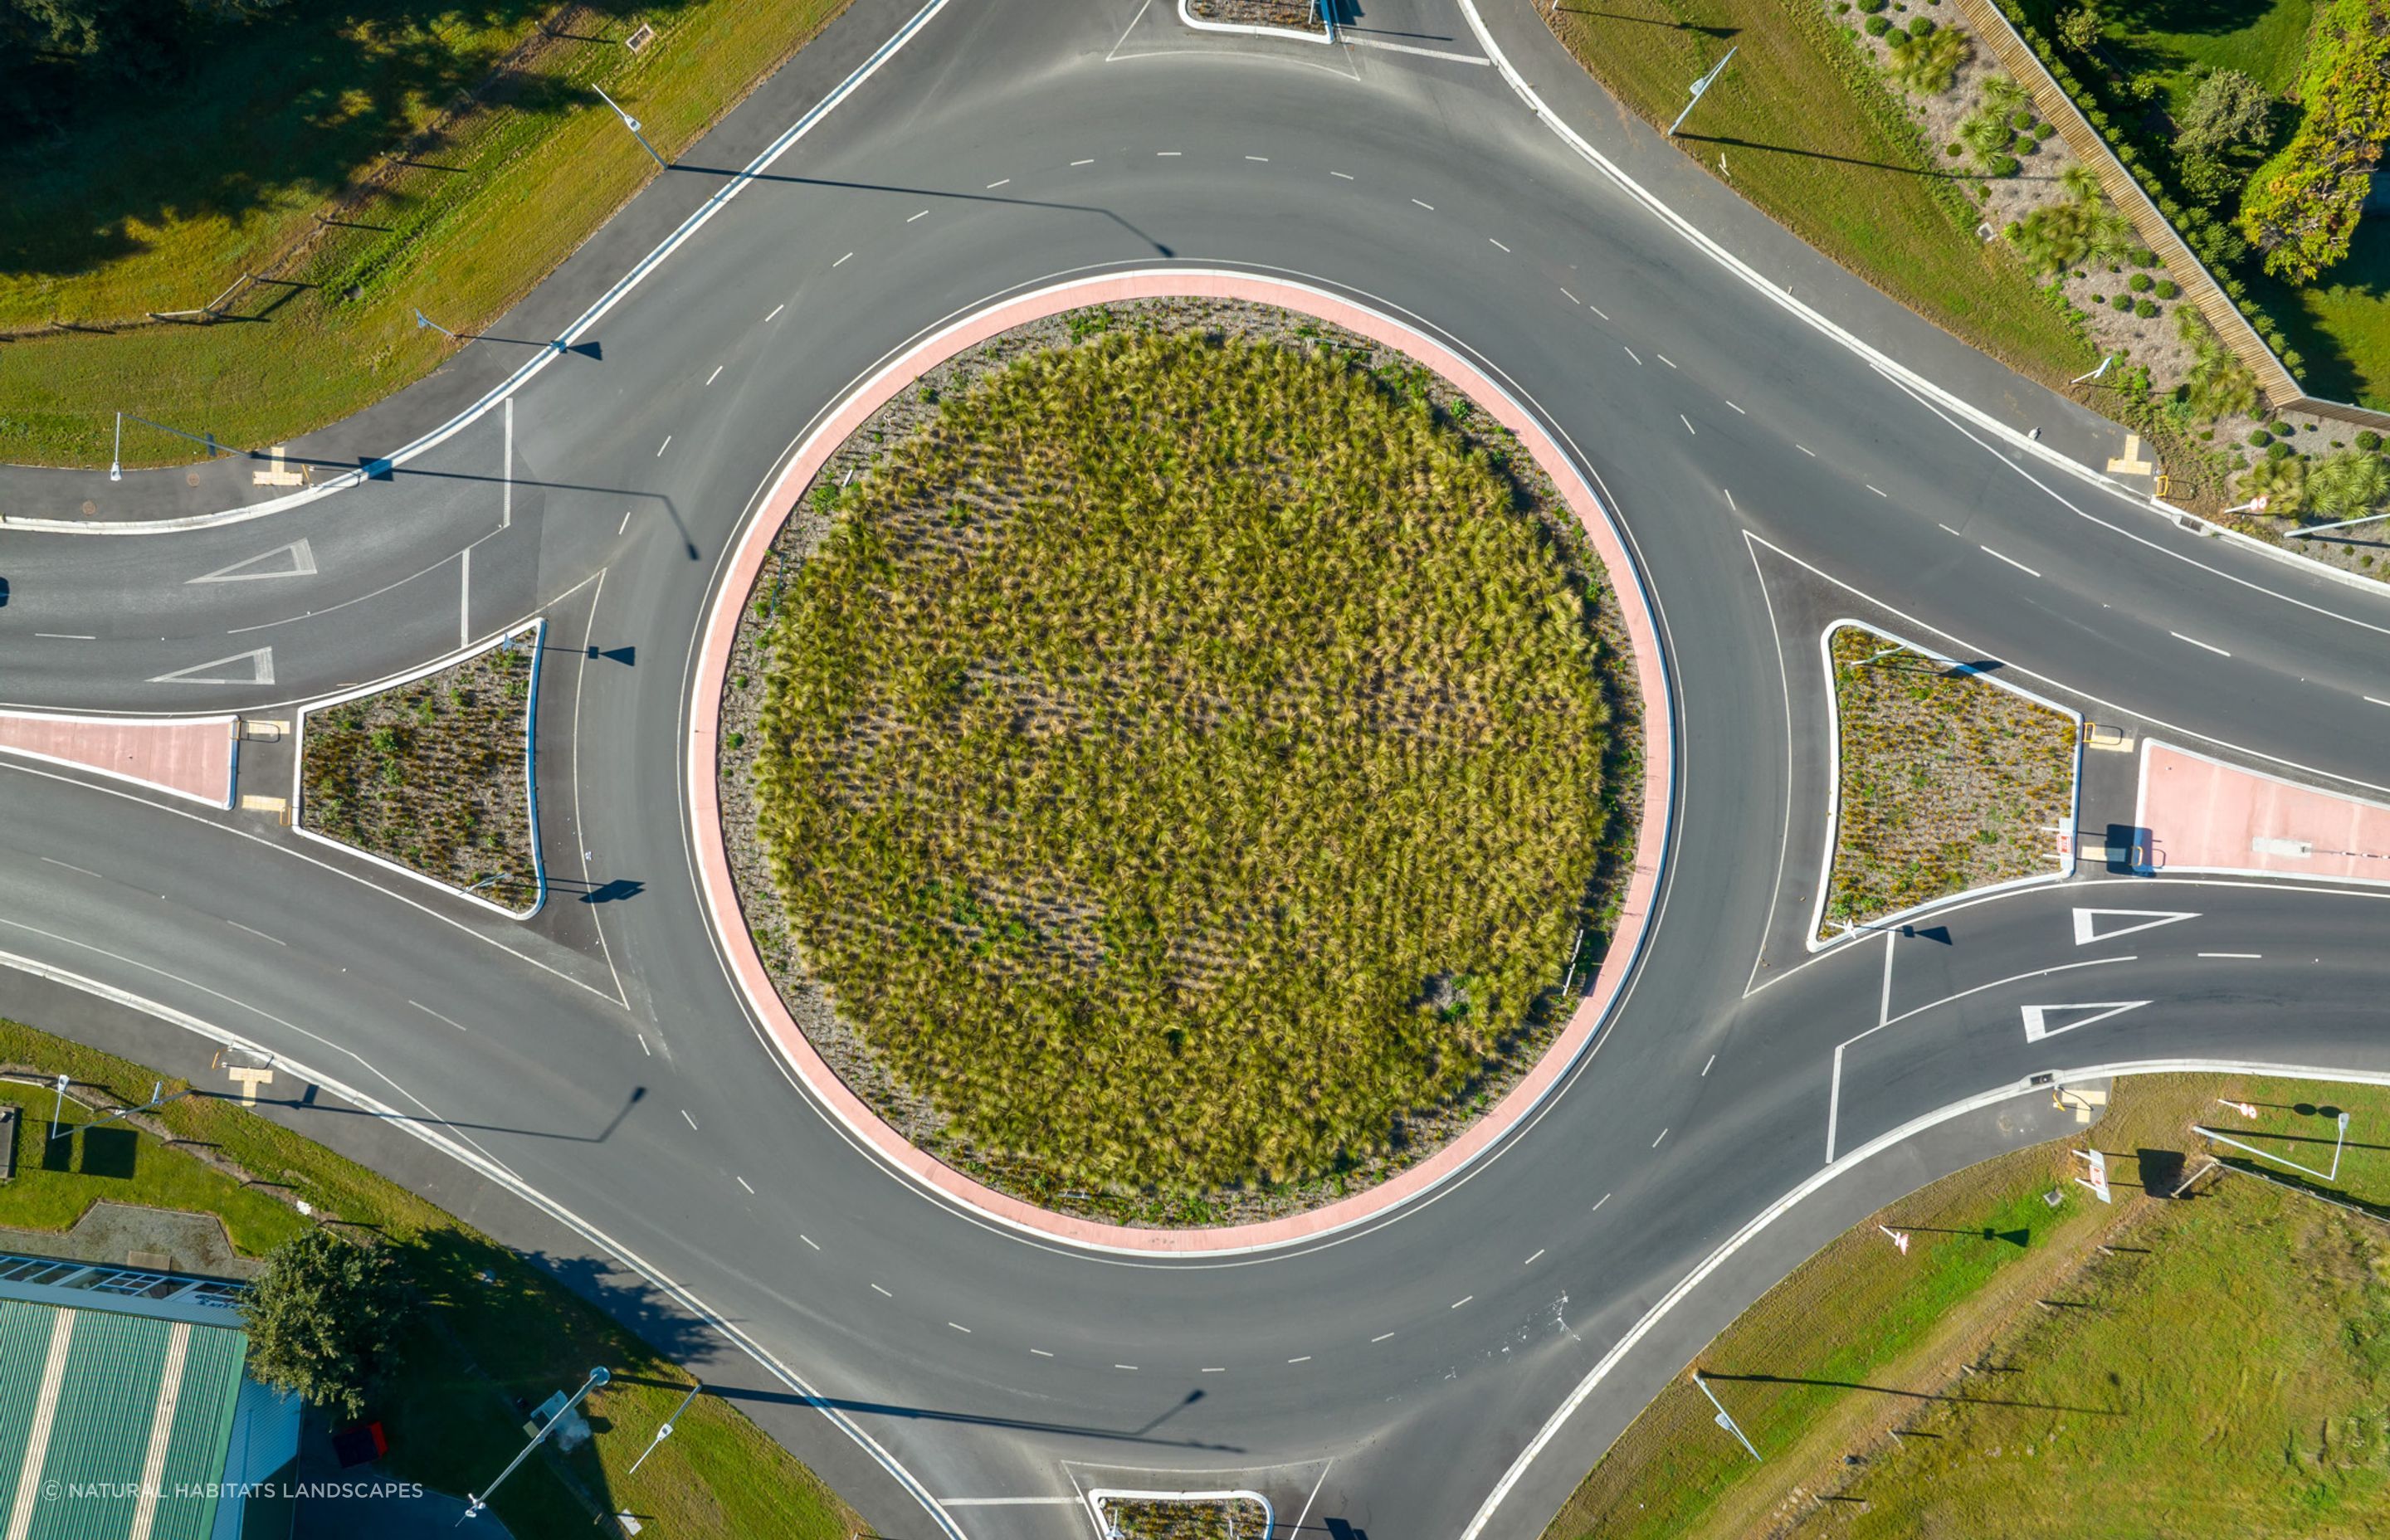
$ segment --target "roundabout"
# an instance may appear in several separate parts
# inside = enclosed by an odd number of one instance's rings
[[[290,451],[356,468],[437,435],[404,463],[266,515],[158,536],[5,531],[6,705],[104,713],[264,713],[390,677],[537,614],[548,620],[538,800],[552,901],[521,926],[289,851],[257,815],[189,812],[38,763],[1,770],[0,1007],[204,1080],[224,1038],[277,1058],[264,1110],[418,1187],[574,1280],[746,1408],[887,1532],[1037,1539],[1085,1533],[1081,1491],[1252,1490],[1283,1520],[1385,1540],[1536,1534],[1608,1439],[1746,1303],[1845,1224],[1945,1171],[2056,1133],[2029,1083],[2196,1061],[2381,1073],[2377,894],[2348,884],[2076,872],[1934,914],[1951,942],[1872,933],[1806,952],[1827,795],[1818,636],[1843,616],[1954,659],[1985,659],[2070,710],[2374,799],[2390,740],[2378,659],[2390,617],[2379,597],[2179,526],[2096,469],[2121,446],[2104,426],[1864,291],[1612,115],[1523,4],[1482,9],[1538,113],[1490,65],[1367,49],[1186,39],[1139,6],[902,11],[862,4],[638,200],[505,325],[511,336],[560,336],[604,296],[602,360],[565,353],[500,391],[522,358],[489,348]],[[926,364],[1043,312],[1247,282],[1366,338],[1380,321],[1533,452],[1587,526],[1631,622],[1650,731],[1638,839],[1653,844],[1592,995],[1502,1109],[1344,1213],[1317,1208],[1291,1232],[1203,1250],[1111,1234],[960,1185],[812,1065],[739,922],[718,839],[721,681],[772,532],[838,444]],[[2176,909],[2195,918],[2110,943],[2077,943],[2077,907]],[[2027,1037],[2021,1011],[2134,998],[2147,1006],[2060,1035]],[[159,511],[202,516],[250,497],[242,468],[189,493],[166,477]],[[2131,788],[2086,776],[2085,827],[2132,823]],[[305,540],[276,582],[192,583]],[[1483,52],[1469,11],[1441,8],[1435,46]],[[1580,160],[1547,121],[1597,140],[1635,193]],[[1766,292],[1650,210],[1650,198],[1776,289]],[[1845,337],[1789,311],[1785,285]],[[864,60],[875,72],[808,119]]]
[[[1641,702],[1663,702],[1658,713],[1629,706],[1636,724],[1654,724],[1635,747],[1640,778],[1639,804],[1627,808],[1634,843],[1620,842],[1611,860],[1625,869],[1616,892],[1587,893],[1594,853],[1590,829],[1574,891],[1616,917],[1584,964],[1591,983],[1582,994],[1536,1004],[1552,1020],[1535,1055],[1509,1074],[1497,1102],[1420,1159],[1402,1163],[1364,1192],[1259,1221],[1187,1229],[1111,1223],[1086,1214],[1060,1213],[973,1178],[904,1139],[824,1059],[814,1038],[801,1029],[754,943],[756,892],[742,912],[722,829],[722,699],[740,617],[752,617],[775,540],[808,493],[827,485],[833,456],[880,411],[951,360],[1047,317],[1086,315],[1097,305],[1190,299],[1263,305],[1326,324],[1428,367],[1524,451],[1540,481],[1581,532],[1598,569],[1576,581],[1600,583],[1599,572],[1633,574],[1632,563],[1588,482],[1531,410],[1457,352],[1386,314],[1306,286],[1238,274],[1171,269],[1051,285],[954,322],[904,353],[850,396],[794,452],[760,499],[719,585],[700,659],[695,721],[713,727],[691,733],[687,768],[693,838],[720,946],[730,959],[750,1007],[808,1089],[884,1160],[933,1190],[999,1221],[1074,1243],[1134,1252],[1212,1253],[1249,1251],[1336,1231],[1385,1213],[1452,1177],[1536,1106],[1590,1045],[1633,963],[1664,857],[1672,748],[1656,633],[1638,582],[1611,585],[1600,609],[1627,639],[1633,690]],[[1294,1075],[1304,1097],[1336,1097],[1338,1066],[1332,1058],[1317,1060],[1306,1084],[1302,1066],[1280,1061],[1259,1072],[1276,1083]],[[1441,967],[1422,963],[1389,1005],[1412,1017]],[[1394,764],[1388,770],[1415,784],[1424,776],[1464,775],[1477,786],[1479,772]],[[1339,795],[1401,795],[1401,787],[1367,776]],[[1545,936],[1548,969],[1563,968],[1564,927]],[[1587,694],[1579,706],[1587,729],[1604,713],[1600,701]],[[1349,378],[1341,382],[1381,411],[1377,391]],[[1322,516],[1345,522],[1362,514],[1330,503]],[[1399,858],[1447,861],[1457,855],[1398,850]],[[1599,779],[1588,776],[1580,794],[1587,801],[1601,796]],[[1560,597],[1523,600],[1530,616]],[[1460,644],[1460,650],[1500,645],[1489,637]],[[1284,831],[1288,840],[1317,834],[1317,826]],[[1175,809],[1177,818],[1201,818],[1200,808]],[[1424,632],[1403,646],[1415,651],[1430,639]],[[1500,490],[1488,481],[1480,495],[1494,496]],[[1430,530],[1427,537],[1442,542],[1451,533]],[[1506,757],[1521,744],[1494,745]],[[1295,742],[1284,753],[1312,752]]]

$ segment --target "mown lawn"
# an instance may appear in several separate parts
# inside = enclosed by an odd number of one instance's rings
[[[615,1378],[585,1404],[597,1437],[567,1460],[531,1459],[493,1498],[492,1508],[519,1540],[572,1540],[592,1534],[593,1508],[633,1511],[675,1536],[849,1540],[860,1521],[816,1476],[722,1399],[700,1395],[635,1478],[627,1472],[691,1382],[687,1374],[521,1257],[380,1176],[229,1101],[208,1094],[174,1101],[155,1114],[177,1138],[209,1147],[261,1184],[273,1184],[335,1220],[380,1236],[424,1308],[395,1383],[367,1415],[383,1422],[393,1444],[386,1465],[395,1476],[457,1495],[484,1486],[523,1442],[514,1398],[534,1405],[554,1390],[577,1387],[592,1365],[606,1364]],[[46,1133],[49,1099],[41,1089],[0,1082],[0,1095],[30,1103],[19,1135],[18,1177],[0,1189],[0,1225],[62,1229],[96,1197],[223,1215],[238,1250],[255,1255],[308,1223],[284,1203],[145,1135],[130,1179],[43,1169],[37,1148]],[[148,1068],[0,1019],[0,1061],[104,1087],[118,1099],[146,1100],[156,1076]]]
[[[601,86],[642,120],[648,138],[668,157],[685,148],[843,7],[844,0],[668,0],[658,6],[555,7],[501,0],[483,6],[385,0],[347,6],[299,0],[229,28],[183,83],[67,124],[64,139],[0,146],[0,460],[104,465],[119,408],[244,446],[262,446],[337,419],[430,371],[456,344],[413,323],[416,305],[453,330],[469,333],[506,310],[658,172],[594,93]],[[205,304],[241,276],[281,260],[276,283],[251,288],[225,323],[45,331],[52,321],[96,327]],[[169,463],[194,457],[186,442],[135,429],[127,434],[126,463]],[[639,19],[655,24],[658,41],[635,57],[620,45]],[[464,92],[483,86],[502,59],[511,66],[472,109],[444,116]],[[436,135],[401,165],[391,152],[427,129]],[[534,22],[554,16],[558,36],[540,38]]]
[[[1831,866],[1819,938],[1961,891],[2058,870],[2055,830],[2073,824],[2076,732],[2072,720],[1972,673],[1956,671],[1857,626],[1836,630],[1830,648],[1837,708],[1839,777]]]
[[[1579,929],[1594,922],[1609,711],[1592,614],[1600,598],[1484,452],[1427,405],[1323,351],[1156,331],[1034,354],[940,404],[938,418],[842,492],[826,488],[831,530],[781,598],[757,780],[761,828],[807,966],[848,1020],[973,1148],[1032,1165],[1053,1187],[1189,1194],[1295,1182],[1396,1148],[1408,1118],[1464,1094],[1523,1029],[1555,1010]]]
[[[2351,1110],[2353,1145],[2332,1195],[2378,1204],[2390,1200],[2390,1097],[2377,1087],[2172,1075],[2124,1080],[2087,1142],[2108,1153],[2116,1204],[2104,1208],[2071,1181],[2081,1167],[2060,1143],[2015,1152],[1936,1183],[1844,1233],[1741,1315],[1695,1360],[1765,1457],[1757,1466],[1716,1427],[1699,1391],[1680,1378],[1613,1445],[1547,1533],[1547,1540],[1744,1536],[1796,1521],[1806,1534],[2123,1536],[2165,1534],[2334,1536],[2380,1534],[2390,1518],[2390,1250],[2377,1226],[2250,1177],[2226,1174],[2190,1201],[2144,1199],[2139,1182],[2195,1173],[2210,1153],[2193,1121],[2237,1125],[2249,1142],[2329,1164],[2332,1107]],[[2220,1094],[2259,1104],[2254,1123],[2217,1105]],[[1881,1221],[1911,1234],[1905,1258],[1875,1228]]]
[[[1562,0],[1555,32],[1590,72],[1634,111],[1664,128],[1685,104],[1687,85],[1735,47],[1733,62],[1686,124],[1677,143],[1715,173],[1723,149],[1732,189],[1828,255],[1973,346],[2048,382],[2069,378],[2088,366],[2089,350],[1999,242],[1982,243],[1972,234],[1975,219],[1942,163],[1928,154],[1888,88],[1813,0]]]

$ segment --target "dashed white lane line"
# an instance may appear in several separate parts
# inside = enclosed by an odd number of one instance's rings
[[[1889,494],[1871,484],[1864,484],[1869,491],[1881,497],[1888,498]]]
[[[1666,1136],[1669,1129],[1664,1128],[1652,1143],[1651,1149],[1656,1149],[1661,1142]]]
[[[1580,304],[1585,303],[1564,288],[1561,288],[1561,292],[1574,304]]]
[[[618,526],[618,537],[626,532],[629,520],[634,510],[626,509]]]
[[[61,867],[96,879],[101,878],[97,872],[43,855],[39,860],[44,863]]]
[[[1738,404],[1729,399],[1720,398],[1725,400],[1725,404],[1741,415],[1748,415],[1746,411]]]
[[[1391,1331],[1372,1338],[1370,1341],[1373,1345],[1392,1339],[1396,1334]]]
[[[708,387],[717,379],[726,366],[718,366],[708,377],[705,383]]]
[[[1591,310],[1601,319],[1606,322],[1611,319],[1606,313],[1600,310],[1599,306],[1592,304],[1591,302],[1587,302],[1587,307]]]
[[[1158,158],[1179,158],[1183,152],[1176,151],[1163,151],[1155,152]]]
[[[834,269],[851,259],[856,253],[850,251],[832,263],[831,266]]]
[[[909,224],[916,222],[919,219],[926,216],[931,211],[925,208],[915,214],[908,217],[906,223]]]
[[[1735,504],[1730,489],[1721,487],[1731,510],[1739,514],[1739,507]]]
[[[668,433],[656,453],[656,457],[661,457],[668,447],[673,436]]]
[[[1474,1297],[1472,1293],[1455,1302],[1447,1309],[1456,1310],[1471,1302]]]
[[[1673,369],[1679,367],[1664,354],[1655,354],[1661,362]]]
[[[1352,174],[1334,171],[1328,173],[1334,177],[1349,181],[1356,180]]]
[[[1606,1192],[1602,1198],[1596,1202],[1588,1212],[1595,1213],[1609,1200],[1612,1194]]]
[[[953,1329],[965,1334],[971,1334],[972,1329],[949,1320],[946,1324]]]
[[[1497,239],[1488,237],[1490,243],[1506,253],[1510,253],[1511,250]]]
[[[2037,579],[2043,575],[2038,571],[1986,545],[1979,545],[1979,549],[2029,575]]]
[[[278,945],[288,947],[288,943],[263,931],[236,921],[226,920],[227,925]]]
[[[746,1180],[743,1176],[735,1176],[735,1180],[751,1195],[755,1195],[756,1191]]]
[[[893,1293],[875,1282],[868,1287],[884,1297],[893,1298]]]
[[[35,637],[43,639],[96,640],[96,635],[35,633]]]
[[[2385,707],[2390,707],[2390,701],[2368,695],[2361,698],[2368,702]]]
[[[775,306],[773,310],[766,314],[765,321],[767,325],[785,310],[785,302]]]
[[[1539,1250],[1525,1260],[1523,1265],[1531,1265],[1543,1255],[1548,1248]]]
[[[1074,160],[1070,163],[1073,168],[1094,163],[1094,158],[1087,158]]]
[[[1714,1053],[1709,1058],[1701,1072],[1701,1077],[1705,1077],[1715,1063],[1717,1056]]]
[[[1302,1355],[1295,1357],[1289,1358],[1286,1362],[1290,1365],[1299,1364],[1312,1361],[1312,1355]]]
[[[681,1114],[694,1132],[698,1128],[698,1124],[687,1109],[681,1109]]]
[[[1137,1370],[1138,1366],[1131,1364],[1115,1363],[1111,1366],[1114,1369],[1134,1372]]]
[[[1638,366],[1641,366],[1643,362],[1630,346],[1622,345]]]
[[[2169,635],[2176,638],[2220,656],[2230,657],[2231,655],[2228,650],[2180,633],[2169,631]]]
[[[1937,527],[1956,536],[1963,538],[1960,532],[1946,523],[1937,522]]]
[[[1224,1373],[1227,1371],[1225,1367],[1205,1367],[1199,1368],[1199,1373],[1209,1374]]]
[[[1007,177],[986,185],[985,190],[992,190],[1009,184],[1012,178]]]
[[[469,1031],[463,1024],[430,1007],[410,998],[407,1003],[428,1015],[439,1020],[461,1032]]]
[[[823,1249],[806,1235],[800,1233],[800,1239],[810,1248],[818,1252]]]
[[[652,1051],[642,1033],[635,1033],[637,1037],[645,1056],[652,1058]]]
[[[1433,212],[1434,206],[1414,197],[1410,199],[1414,204]]]
[[[1264,156],[1247,155],[1243,158],[1249,161],[1263,163],[1268,163],[1270,158]]]
[[[2202,958],[2211,958],[2257,960],[2262,958],[2262,954],[2239,952],[2200,952],[2195,955]]]
[[[1804,454],[1812,457],[1816,457],[1815,452],[1796,443],[1793,446]]]
[[[1029,1352],[1034,1355],[1052,1358],[1056,1355],[1048,1351],[1033,1348]]]
[[[1687,428],[1690,434],[1696,432],[1688,417],[1680,413],[1680,420]]]

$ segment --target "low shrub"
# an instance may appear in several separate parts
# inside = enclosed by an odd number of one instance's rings
[[[2382,434],[2371,430],[2362,430],[2356,434],[2353,443],[2358,449],[2370,453],[2377,452],[2382,448],[2384,442]]]
[[[2004,178],[2015,175],[2021,170],[2021,162],[2012,155],[2002,153],[1993,157],[1985,167],[1986,173],[1992,177]]]
[[[1870,15],[1863,23],[1863,29],[1870,36],[1882,36],[1890,31],[1892,24],[1888,19],[1881,15]]]
[[[1936,29],[1935,23],[1929,18],[1921,15],[1910,19],[1907,26],[1907,32],[1910,37],[1921,40],[1933,34]]]
[[[2140,318],[2153,318],[2160,314],[2160,307],[2155,302],[2148,299],[2142,299],[2136,302],[2133,307],[2134,314]]]
[[[2127,279],[2128,288],[2137,292],[2145,292],[2152,289],[2152,280],[2147,274],[2137,272]]]
[[[2178,297],[2180,292],[2179,286],[2170,279],[2161,278],[2154,281],[2152,289],[2157,298],[2169,301]]]

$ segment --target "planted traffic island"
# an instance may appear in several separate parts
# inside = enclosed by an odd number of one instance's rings
[[[1110,1494],[1100,1492],[1089,1494],[1100,1532],[1110,1540],[1266,1540],[1271,1532],[1272,1515],[1266,1504],[1255,1495],[1240,1494],[1207,1496]]]
[[[1293,1213],[1378,1183],[1444,1147],[1522,1077],[1564,1026],[1607,950],[1642,814],[1640,704],[1622,616],[1582,525],[1513,438],[1429,370],[1360,336],[1280,309],[1232,300],[1161,299],[1069,311],[1011,329],[932,369],[871,416],[821,467],[764,559],[729,653],[717,749],[725,841],[745,922],[782,1003],[822,1059],[888,1125],[976,1182],[1047,1209],[1124,1226],[1214,1226]]]
[[[1828,630],[1825,640],[1834,706],[1836,776],[1813,946],[1837,939],[1850,930],[1964,892],[2062,875],[2071,865],[2058,836],[2074,828],[2081,723],[2075,714],[1997,681],[1980,667],[1946,659],[1847,621]]]
[[[296,826],[303,834],[351,848],[379,863],[446,887],[520,918],[536,910],[541,897],[533,776],[533,728],[541,627],[537,622],[422,675],[307,708],[301,714]]]

